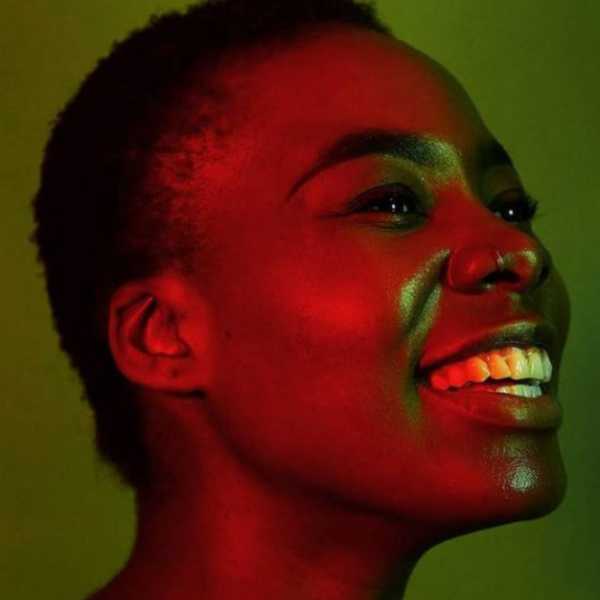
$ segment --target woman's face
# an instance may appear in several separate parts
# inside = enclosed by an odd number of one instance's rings
[[[556,402],[558,367],[568,328],[569,308],[565,287],[528,222],[524,188],[514,167],[486,128],[466,93],[439,65],[401,44],[367,31],[342,28],[258,62],[236,63],[222,76],[235,95],[236,128],[198,178],[219,194],[201,207],[206,237],[197,284],[214,308],[213,373],[205,399],[221,432],[243,459],[272,481],[319,490],[356,504],[424,521],[466,529],[542,514],[556,506],[564,493],[564,474],[556,436],[559,419]],[[539,325],[553,364],[551,399],[522,398],[496,392],[434,391],[419,381],[418,365],[445,358],[470,342],[484,340],[511,325],[504,339],[515,339]],[[323,164],[323,155],[340,137],[377,130],[366,142],[359,134]],[[506,255],[506,270],[500,274],[494,267],[494,248]]]

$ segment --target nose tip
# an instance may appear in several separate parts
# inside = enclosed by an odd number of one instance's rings
[[[490,244],[479,244],[460,248],[451,253],[447,263],[445,278],[446,284],[460,292],[475,293],[488,289],[493,286],[500,286],[510,290],[522,292],[528,289],[539,286],[548,277],[550,270],[550,261],[549,256],[543,247],[539,245],[511,252],[502,252],[496,247]]]

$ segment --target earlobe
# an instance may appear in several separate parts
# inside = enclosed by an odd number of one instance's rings
[[[134,289],[126,288],[116,292],[111,301],[109,320],[109,341],[114,360],[118,368],[127,379],[144,387],[166,391],[190,392],[203,386],[199,378],[202,370],[196,363],[198,356],[180,335],[176,308],[148,293],[135,293]]]

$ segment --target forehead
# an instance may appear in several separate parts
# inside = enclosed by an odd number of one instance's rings
[[[347,26],[318,28],[314,34],[279,50],[264,48],[246,54],[223,70],[224,85],[233,87],[240,112],[257,123],[263,134],[276,133],[280,127],[288,127],[288,134],[310,137],[315,128],[345,130],[356,126],[400,128],[415,132],[426,132],[436,137],[451,139],[464,137],[465,130],[482,129],[483,125],[476,109],[467,94],[451,74],[429,57],[399,41],[371,31]]]
[[[283,185],[311,164],[322,149],[344,134],[363,129],[401,131],[434,137],[450,143],[460,154],[465,154],[490,137],[473,103],[457,81],[440,65],[420,52],[397,40],[371,31],[349,26],[326,26],[283,46],[262,46],[224,61],[216,81],[228,91],[231,124],[219,167],[206,174],[225,178],[233,171],[242,176],[236,178],[236,184],[254,184],[264,176],[274,178]],[[223,179],[218,185],[228,186]]]

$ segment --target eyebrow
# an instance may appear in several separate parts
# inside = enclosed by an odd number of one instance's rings
[[[421,166],[436,168],[442,168],[449,163],[448,149],[450,144],[437,138],[419,135],[413,133],[376,129],[366,129],[344,135],[323,150],[311,168],[294,183],[287,197],[291,198],[302,185],[318,173],[337,164],[367,155],[385,155],[402,158]],[[513,166],[512,160],[502,145],[495,139],[479,147],[477,154],[477,165],[481,170],[498,165],[506,165]]]

